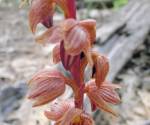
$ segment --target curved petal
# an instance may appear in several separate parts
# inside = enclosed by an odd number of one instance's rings
[[[39,80],[38,83],[41,79],[41,81],[46,78],[54,78],[63,79],[64,81],[64,76],[58,71],[56,70],[44,69],[40,71],[33,75],[33,76],[29,82],[29,85],[32,85],[38,81],[36,80]]]
[[[90,115],[86,113],[82,113],[81,116],[81,121],[83,121],[83,125],[94,125],[94,123],[93,119]]]
[[[85,55],[90,66],[92,67],[94,64],[92,57],[92,54],[90,49],[91,47],[90,42],[87,43],[87,47],[86,49],[85,47],[83,51]]]
[[[57,44],[53,49],[52,53],[53,61],[55,64],[59,62],[60,62],[61,59],[60,54],[60,44]]]
[[[108,60],[105,56],[101,55],[101,56],[96,53],[92,53],[93,55],[92,54],[94,63],[95,71],[95,76],[96,84],[99,88],[104,81],[108,73],[109,69],[109,64]]]
[[[109,89],[103,86],[100,86],[99,89],[96,85],[95,80],[91,80],[87,86],[86,87],[87,94],[90,99],[92,102],[93,103],[99,108],[116,116],[118,115],[110,108],[106,102],[114,104],[118,104],[120,101],[119,97],[115,91],[110,88]]]
[[[99,89],[100,92],[101,90],[101,93],[99,93],[103,99],[104,100],[109,103],[113,104],[117,104],[121,102],[120,98],[114,89],[116,88],[114,88],[115,86],[108,85],[113,83],[111,83],[107,84],[109,83],[102,83],[105,85],[102,85]],[[116,86],[117,88],[117,85]]]
[[[111,115],[117,116],[116,112],[112,110],[102,98],[97,95],[95,97],[95,93],[94,95],[92,94],[88,95],[89,98],[91,98],[91,100],[95,103],[98,108],[103,110],[107,112],[113,114]]]
[[[34,33],[36,29],[38,23],[40,23],[46,20],[51,18],[53,16],[53,12],[54,6],[53,1],[47,0],[33,0],[31,4],[31,8],[29,12],[29,21],[32,32]]]
[[[105,86],[113,89],[113,90],[122,88],[122,86],[120,85],[111,83],[111,82],[106,81],[102,83],[102,86],[106,87]]]
[[[80,54],[84,49],[85,48],[87,47],[88,43],[87,35],[85,31],[82,27],[78,26],[75,26],[70,32],[69,31],[67,35],[66,33],[66,37],[64,41],[64,47],[67,53],[73,56]]]
[[[81,59],[81,57],[82,53],[80,56],[81,63],[80,61],[80,75],[81,79],[80,77],[81,81],[84,81],[84,72],[86,67],[88,63],[87,59],[84,57],[82,57]],[[82,55],[84,56],[84,54]]]
[[[80,123],[80,116],[83,111],[80,109],[76,108],[72,108],[70,109],[66,112],[61,120],[61,121],[60,125],[72,125],[78,123]]]
[[[51,43],[51,44],[60,43],[61,42],[63,38],[63,34],[61,28],[58,26],[54,26],[50,28],[45,32],[41,35],[37,36],[36,39],[37,42],[42,44]]]
[[[45,111],[44,113],[45,115],[48,119],[56,121],[60,119],[64,114],[64,113],[68,111],[69,109],[74,107],[74,103],[73,100],[68,100],[64,101],[58,102],[60,101],[58,101],[52,104],[50,108],[50,111]]]
[[[79,24],[86,29],[90,37],[90,41],[92,45],[93,43],[96,39],[96,21],[92,19],[88,19],[86,20],[80,21],[80,23]]]
[[[51,101],[52,101],[59,96],[64,93],[65,89],[65,81],[61,73],[57,71],[41,71],[43,72],[38,72],[31,80],[29,84],[30,84],[30,90],[28,98],[33,100],[34,101],[33,106],[39,106],[47,103]]]
[[[62,24],[61,22],[60,25],[64,32],[68,32],[70,30],[79,23],[77,20],[70,18],[72,19],[67,19],[63,21],[62,20]]]

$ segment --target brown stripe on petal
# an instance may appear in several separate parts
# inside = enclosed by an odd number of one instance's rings
[[[72,124],[77,122],[75,120],[76,117],[80,117],[80,116],[83,111],[80,109],[74,108],[72,108],[68,110],[64,115],[60,124],[61,125],[70,125],[72,122]]]
[[[67,36],[64,42],[64,47],[67,53],[74,56],[79,54],[84,50],[82,49],[86,48],[87,44],[87,35],[85,31],[81,28],[82,27],[76,26],[67,34],[66,34]]]
[[[104,91],[102,87],[101,89],[97,87],[95,82],[93,81],[95,80],[90,80],[90,81],[86,87],[87,91],[88,92],[86,92],[91,101],[91,103],[96,105],[97,107],[98,108],[99,108],[116,116],[118,115],[107,105],[107,104],[105,100],[104,98],[103,100],[104,94],[107,94],[108,93],[106,93],[109,89],[110,92],[110,89],[106,88],[108,89],[104,88],[106,91],[105,93],[104,93],[102,92]]]
[[[60,119],[64,114],[64,113],[68,111],[69,109],[74,107],[74,103],[73,100],[68,100],[64,101],[60,101],[54,102],[55,103],[51,104],[50,109],[50,111],[45,111],[45,114],[48,119],[55,120],[55,121]]]
[[[60,44],[57,44],[53,49],[52,53],[53,61],[55,64],[59,62],[60,62],[61,58],[60,57]]]
[[[62,86],[61,84],[61,86],[58,84],[59,85],[54,87],[50,88],[50,86],[48,90],[50,90],[44,93],[42,93],[44,94],[40,96],[35,98],[35,100],[33,104],[33,107],[42,105],[54,100],[55,99],[59,96],[63,94],[65,90],[65,85]]]
[[[62,29],[58,26],[54,26],[50,28],[42,34],[38,36],[37,35],[35,39],[36,41],[37,42],[41,44],[45,44],[50,43],[51,44],[60,43],[61,42],[63,38],[63,34]]]
[[[109,87],[113,89],[118,89],[122,88],[122,86],[117,84],[112,83],[107,81],[104,81],[102,85],[102,86],[106,87],[105,86]]]
[[[108,60],[105,56],[101,55],[102,56],[98,55],[98,53],[92,52],[92,56],[94,63],[94,65],[96,69],[95,76],[94,74],[95,78],[96,82],[95,80],[97,86],[100,87],[103,83],[104,82],[107,75],[109,71],[109,64]]]
[[[54,99],[62,94],[65,90],[65,81],[64,77],[59,71],[55,70],[43,70],[34,75],[30,82],[30,87],[31,87],[29,95],[29,99],[33,99],[34,103],[33,107],[34,106],[38,106],[44,104],[45,104],[50,101],[54,100]]]
[[[33,75],[33,76],[29,82],[29,84],[31,84],[35,82],[36,84],[36,81],[41,79],[42,80],[46,78],[46,77],[49,78],[62,78],[62,80],[64,76],[58,71],[56,70],[44,69],[40,71]]]
[[[75,26],[78,24],[78,21],[72,18],[73,19],[67,19],[63,21],[62,22],[60,25],[62,28],[64,32],[68,32],[69,31]]]
[[[42,23],[44,20],[50,16],[53,16],[53,11],[54,7],[52,1],[46,0],[33,0],[31,4],[31,7],[29,13],[29,19],[30,27],[33,33],[35,33],[36,29],[38,23]]]
[[[82,124],[80,125],[94,125],[94,123],[93,119],[90,115],[86,113],[82,113],[81,116]]]
[[[89,35],[90,39],[90,43],[93,44],[96,39],[96,21],[92,19],[89,19],[81,21],[80,22],[79,24],[86,29]]]
[[[101,88],[102,89],[99,89],[101,97],[107,102],[109,103],[116,104],[120,103],[120,99],[118,95],[114,90]]]
[[[98,95],[94,93],[89,93],[88,95],[90,99],[94,102],[97,107],[98,108],[103,110],[107,112],[113,114],[111,115],[117,116],[116,112],[114,110],[113,112],[113,108],[112,110],[103,99]]]

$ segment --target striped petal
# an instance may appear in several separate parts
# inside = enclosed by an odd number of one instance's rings
[[[34,106],[39,106],[47,103],[54,100],[55,99],[59,96],[64,93],[65,89],[65,81],[63,76],[60,72],[56,71],[50,71],[46,70],[44,71],[38,72],[38,73],[34,75],[32,79],[31,79],[29,83],[30,87],[30,90],[28,98],[33,100],[34,101],[33,106],[36,107]]]
[[[83,111],[83,110],[76,108],[70,108],[64,115],[61,119],[57,121],[55,125],[94,125],[94,122],[91,116]]]
[[[83,111],[80,109],[76,108],[72,108],[68,110],[64,115],[61,120],[60,124],[58,125],[71,125],[82,122],[80,120],[80,115],[81,115]]]
[[[101,55],[101,56],[96,53],[93,52],[92,55],[94,63],[93,75],[94,75],[96,81],[96,85],[99,87],[100,87],[102,83],[103,83],[108,73],[109,69],[109,64],[108,60],[105,56]]]
[[[58,101],[52,104],[50,108],[50,111],[45,111],[44,115],[45,113],[45,115],[48,119],[56,121],[60,119],[64,114],[64,113],[68,111],[69,109],[74,107],[74,101],[72,100],[67,100],[65,101]]]
[[[94,123],[93,119],[90,115],[86,113],[82,113],[81,116],[81,120],[83,124],[84,125],[94,125]]]
[[[101,93],[99,93],[103,99],[104,100],[109,103],[113,104],[117,104],[121,102],[120,99],[120,98],[116,92],[115,89],[120,88],[120,86],[119,85],[115,85],[111,83],[104,82],[100,88],[99,87],[99,91],[101,91]]]
[[[70,30],[79,23],[77,20],[70,18],[71,19],[67,19],[63,21],[62,20],[62,24],[61,22],[60,25],[64,32],[69,32],[69,30]]]
[[[92,19],[88,19],[86,20],[80,21],[80,23],[79,24],[86,29],[88,34],[89,34],[91,44],[93,44],[93,43],[96,39],[96,21]]]
[[[85,49],[83,48],[87,48],[88,42],[87,36],[88,37],[85,31],[82,27],[78,26],[76,26],[71,30],[70,31],[66,36],[65,40],[64,41],[64,47],[67,53],[74,56],[79,54]]]
[[[91,80],[86,87],[87,94],[93,104],[97,105],[95,106],[97,107],[116,116],[117,116],[116,112],[111,109],[108,105],[107,102],[112,104],[116,104],[120,103],[120,99],[116,92],[115,92],[113,88],[112,88],[108,85],[107,87],[105,83],[105,86],[102,85],[98,88],[96,85],[95,80]]]
[[[58,44],[53,48],[52,55],[53,61],[55,64],[59,62],[60,62],[61,59],[60,54],[60,44]]]
[[[45,32],[43,34],[36,37],[36,41],[41,44],[52,43],[50,44],[60,43],[61,42],[63,38],[63,34],[62,29],[58,26],[54,26],[50,28]]]
[[[53,15],[54,6],[53,1],[49,0],[33,0],[31,4],[31,7],[29,13],[29,21],[31,29],[32,32],[35,33],[37,25],[37,24],[42,23],[46,24],[46,22],[47,24],[49,20],[50,22]],[[51,25],[50,23],[49,25]]]

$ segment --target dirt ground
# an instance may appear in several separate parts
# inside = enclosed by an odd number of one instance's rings
[[[98,125],[145,125],[149,125],[150,123],[150,75],[150,33],[145,40],[144,44],[140,46],[139,47],[135,52],[133,56],[118,74],[115,80],[114,79],[114,83],[118,83],[122,85],[122,89],[119,91],[122,101],[122,103],[118,106],[114,107],[118,112],[120,117],[116,118],[111,118],[108,115],[98,112],[99,114],[96,113],[95,119],[97,120]],[[102,119],[102,123],[100,119]],[[109,119],[108,121],[105,119]]]

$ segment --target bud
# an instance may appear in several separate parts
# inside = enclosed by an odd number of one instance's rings
[[[93,60],[94,64],[93,70],[93,74],[92,74],[95,79],[95,80],[97,87],[100,87],[103,82],[104,82],[109,70],[109,64],[108,60],[105,56],[101,55],[100,55],[97,53],[93,52],[92,55]]]

